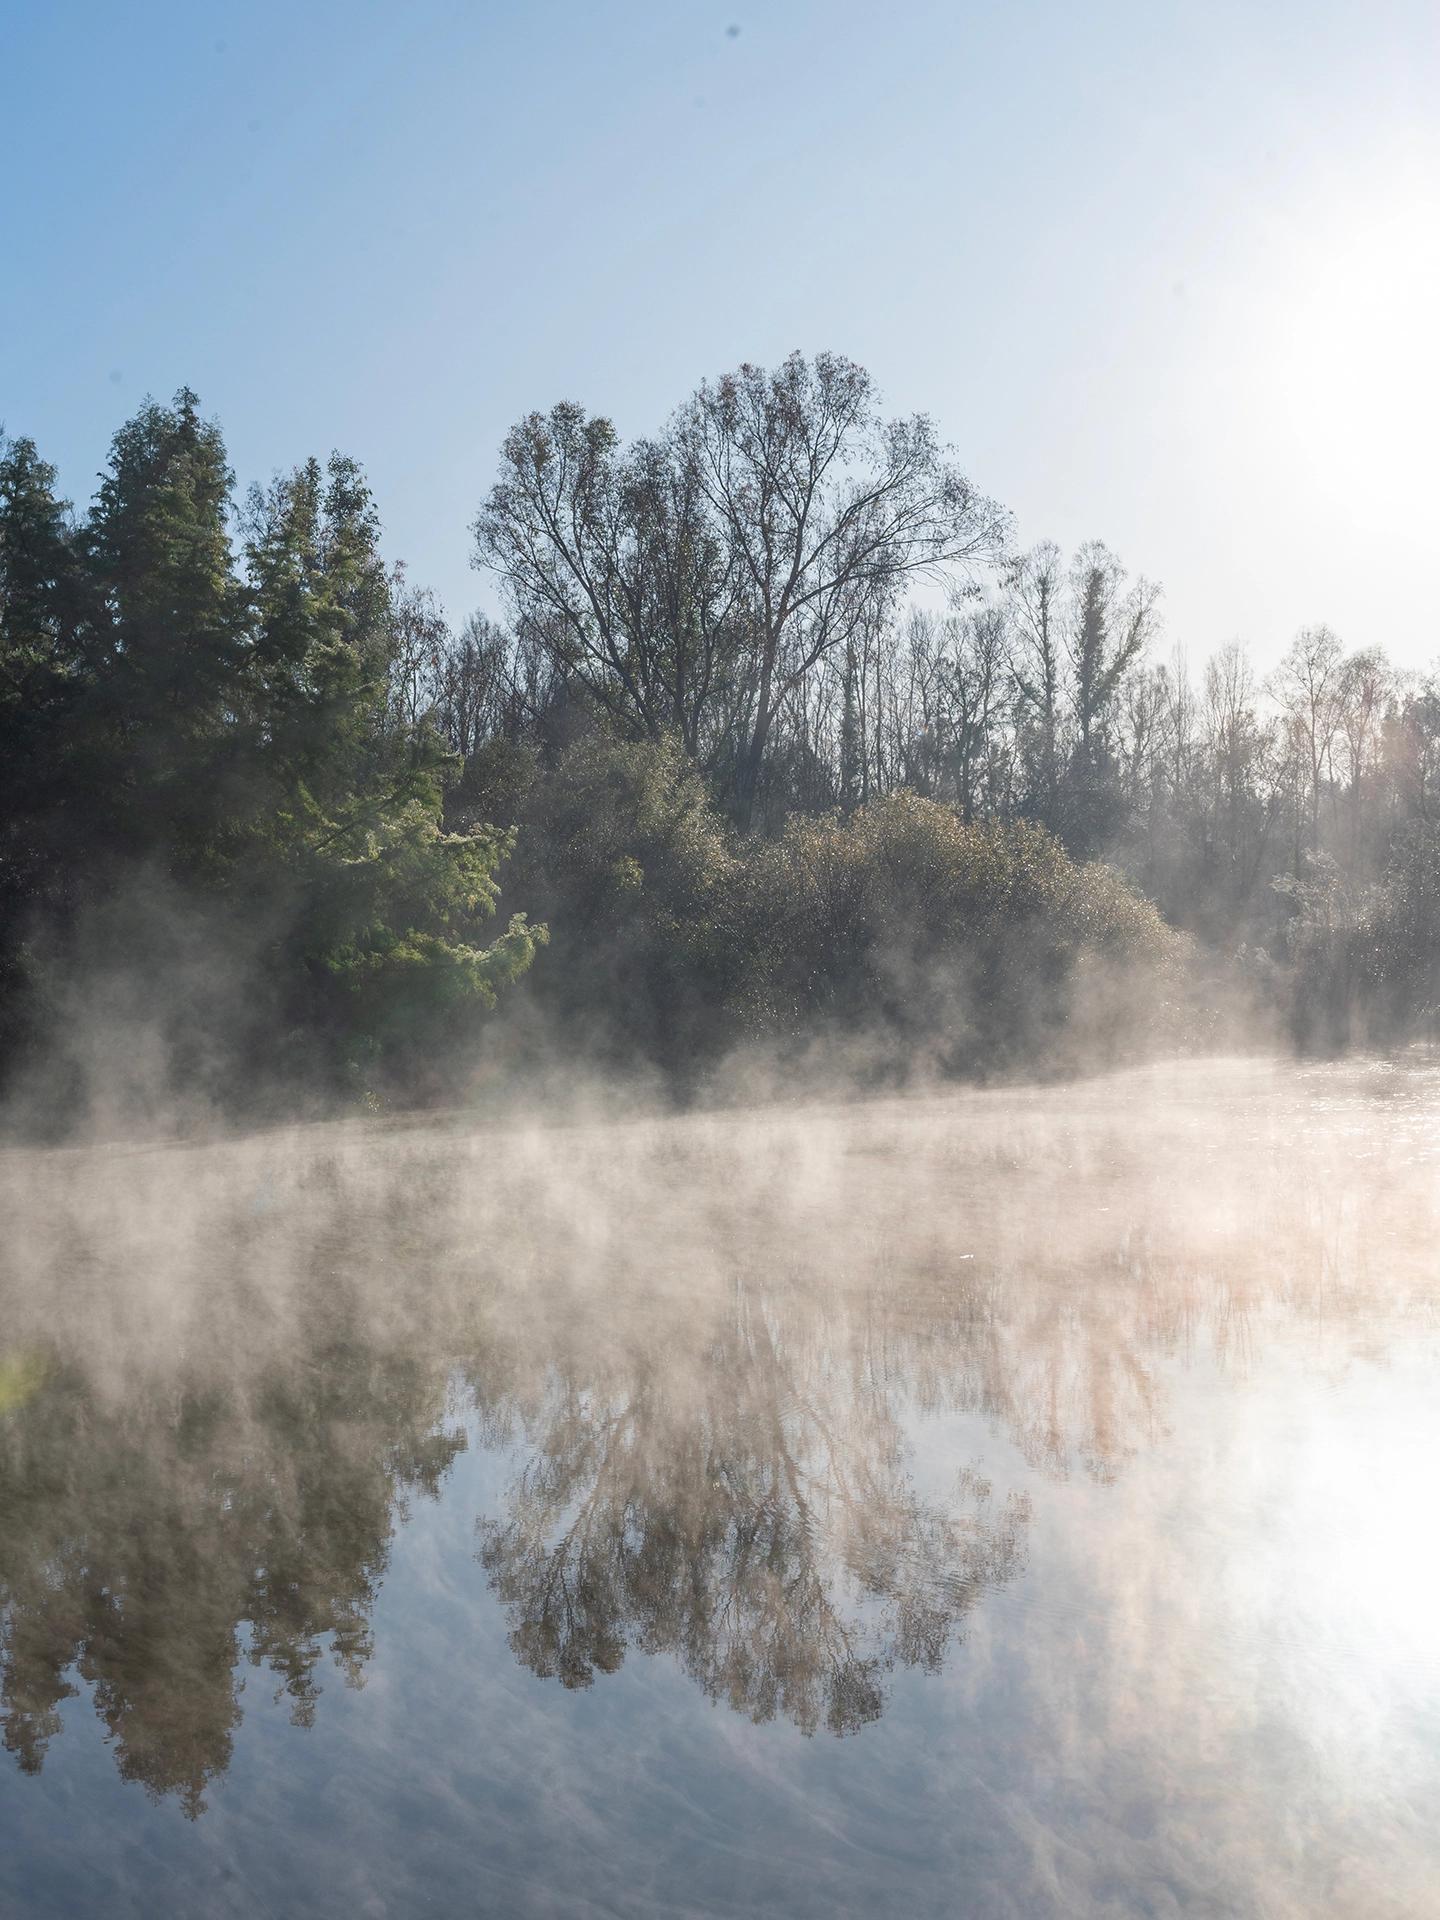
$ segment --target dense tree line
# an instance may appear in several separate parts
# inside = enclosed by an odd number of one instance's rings
[[[372,497],[353,460],[312,461],[237,502],[220,435],[185,390],[167,407],[149,404],[118,433],[91,511],[77,520],[56,493],[56,476],[27,439],[9,441],[0,460],[0,1030],[6,1068],[21,1073],[27,1051],[83,1026],[85,1007],[117,980],[140,992],[187,1075],[226,1055],[311,1072],[383,1073],[386,1060],[451,1043],[529,962],[537,936],[518,915],[497,940],[486,935],[508,837],[484,824],[453,832],[441,820],[450,755],[432,725],[403,718],[394,673],[416,601],[381,559]]]
[[[451,1089],[502,990],[531,970],[511,1026],[683,1069],[744,1042],[866,1032],[967,1069],[1113,1029],[1100,984],[1171,1003],[1183,928],[1314,1039],[1404,1031],[1435,1002],[1440,690],[1311,628],[1263,685],[1237,645],[1220,650],[1195,682],[1181,659],[1158,660],[1158,592],[1101,545],[1017,552],[1007,515],[961,474],[925,416],[887,421],[863,369],[827,354],[703,383],[658,436],[623,446],[612,424],[567,403],[516,425],[474,524],[477,560],[501,585],[505,614],[453,630],[432,597],[382,557],[375,505],[357,463],[336,454],[237,495],[220,434],[187,390],[122,426],[90,509],[77,516],[30,440],[0,442],[0,1047],[12,1082],[37,1062],[61,1105],[84,1080],[86,1024],[143,1008],[173,1071],[362,1086]],[[524,909],[493,932],[503,863]]]
[[[1240,642],[1224,644],[1193,674],[1181,650],[1162,658],[1158,590],[1096,540],[1068,557],[1051,543],[1017,552],[1004,514],[953,471],[924,422],[881,423],[863,371],[824,357],[703,387],[660,439],[622,452],[610,425],[567,407],[528,419],[506,443],[504,470],[477,522],[477,556],[507,587],[507,625],[478,620],[434,658],[433,713],[457,749],[469,716],[484,711],[495,745],[471,775],[492,805],[522,810],[523,764],[501,757],[498,742],[553,744],[595,711],[632,739],[678,738],[723,815],[779,839],[798,815],[849,818],[902,791],[941,803],[967,825],[1042,825],[1076,862],[1107,861],[1224,966],[1211,985],[1285,1021],[1307,1043],[1389,1039],[1428,1028],[1440,995],[1439,679],[1396,670],[1378,647],[1349,652],[1325,625],[1302,629],[1273,673],[1260,677]],[[647,695],[652,682],[686,691],[683,713]]]

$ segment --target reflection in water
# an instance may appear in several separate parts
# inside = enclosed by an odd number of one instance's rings
[[[937,1668],[956,1619],[1019,1564],[1024,1498],[995,1501],[979,1477],[963,1473],[948,1500],[918,1498],[889,1393],[842,1337],[783,1351],[776,1325],[737,1297],[724,1332],[707,1331],[699,1351],[681,1349],[676,1324],[632,1357],[614,1352],[600,1376],[546,1366],[535,1402],[504,1343],[472,1348],[463,1375],[488,1433],[522,1422],[525,1439],[501,1518],[481,1518],[481,1559],[513,1622],[512,1647],[531,1669],[575,1687],[619,1666],[627,1646],[675,1654],[707,1692],[758,1719],[782,1713],[806,1730],[852,1731],[882,1711],[884,1672],[895,1662]],[[0,1586],[5,1744],[25,1771],[38,1771],[77,1680],[90,1688],[121,1774],[200,1813],[206,1787],[228,1764],[245,1664],[268,1673],[299,1726],[312,1723],[326,1659],[359,1687],[371,1648],[370,1617],[395,1525],[415,1494],[434,1495],[466,1437],[442,1357],[378,1350],[350,1329],[259,1369],[240,1358],[227,1379],[184,1370],[121,1401],[99,1393],[77,1365],[56,1362],[26,1408],[0,1425]]]
[[[526,1426],[527,1460],[507,1498],[504,1517],[482,1523],[482,1560],[513,1621],[512,1648],[532,1670],[575,1688],[619,1667],[627,1646],[674,1654],[707,1694],[760,1721],[781,1713],[805,1730],[854,1731],[883,1710],[883,1674],[895,1661],[937,1670],[955,1623],[988,1587],[1007,1578],[1019,1564],[1024,1498],[995,1502],[982,1478],[963,1472],[949,1501],[924,1501],[914,1492],[891,1398],[863,1354],[838,1341],[787,1343],[759,1303],[740,1297],[728,1322],[677,1367],[677,1341],[647,1356],[623,1382],[556,1376]]]
[[[327,1129],[183,1151],[6,1156],[0,1177],[14,1251],[0,1301],[0,1626],[5,1744],[24,1772],[39,1772],[68,1700],[87,1688],[123,1776],[197,1814],[231,1758],[245,1673],[256,1673],[310,1725],[327,1667],[363,1684],[376,1595],[409,1503],[435,1495],[472,1437],[507,1463],[501,1496],[478,1520],[478,1556],[523,1665],[574,1689],[618,1668],[629,1651],[669,1655],[704,1693],[750,1718],[851,1733],[882,1714],[893,1668],[938,1669],[967,1615],[1026,1562],[1027,1493],[994,1491],[973,1460],[931,1487],[923,1422],[961,1415],[1015,1443],[1037,1474],[1111,1480],[1169,1419],[1162,1361],[1200,1346],[1242,1369],[1269,1335],[1304,1324],[1318,1354],[1342,1355],[1429,1308],[1435,1210],[1429,1081],[1422,1075],[1332,1076],[1320,1101],[1303,1079],[1250,1071],[1091,1089],[491,1136],[458,1129]]]
[[[39,1772],[74,1676],[90,1688],[121,1773],[157,1794],[175,1793],[192,1815],[204,1809],[204,1788],[227,1767],[239,1711],[239,1655],[271,1675],[301,1726],[314,1717],[323,1642],[350,1685],[360,1685],[370,1646],[369,1618],[396,1516],[415,1492],[433,1492],[465,1434],[436,1424],[444,1395],[412,1365],[319,1350],[308,1363],[239,1390],[223,1385],[178,1384],[119,1406],[98,1399],[76,1368],[58,1367],[22,1416],[0,1425],[0,1602],[4,1611],[4,1742],[26,1772]]]

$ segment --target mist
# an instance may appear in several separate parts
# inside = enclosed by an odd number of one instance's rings
[[[1312,625],[1263,681],[1235,643],[1194,669],[1164,631],[1162,589],[1102,543],[1025,545],[1011,515],[969,476],[929,415],[891,416],[869,371],[824,350],[703,380],[647,438],[566,400],[515,424],[473,513],[474,556],[505,612],[457,624],[391,554],[363,467],[339,452],[240,487],[216,422],[188,388],[123,423],[89,508],[77,513],[34,441],[15,435],[0,456],[0,1125],[15,1140],[191,1130],[369,1111],[509,1110],[577,1077],[682,1105],[775,1088],[818,1092],[1052,1077],[1141,1059],[1259,1047],[1321,1055],[1428,1040],[1438,999],[1434,808],[1437,700],[1430,680]]]
[[[32,440],[0,444],[0,1222],[0,1903],[18,1913],[670,1913],[1350,1916],[1417,1913],[1440,1865],[1424,1807],[1438,1784],[1428,1501],[1436,1458],[1436,686],[1313,625],[1264,681],[1235,644],[1192,666],[1164,631],[1162,590],[1101,542],[1029,545],[924,413],[892,416],[867,369],[824,350],[707,378],[634,438],[569,399],[519,419],[465,512],[499,617],[456,622],[390,552],[364,469],[339,452],[240,487],[219,425],[188,387],[121,424],[92,502],[78,512]]]
[[[1435,1358],[1436,1068],[1425,1057],[1342,1066],[1211,1059],[1048,1085],[572,1119],[360,1118],[181,1144],[8,1149],[0,1159],[7,1250],[0,1302],[0,1599],[8,1846],[0,1883],[19,1912],[99,1897],[119,1913],[173,1898],[221,1914],[265,1898],[326,1914],[484,1882],[512,1910],[728,1911],[731,1901],[873,1912],[906,1849],[907,1906],[940,1912],[962,1874],[975,1913],[1112,1913],[1114,1884],[1169,1886],[1177,1911],[1402,1912],[1435,1868],[1433,1833],[1419,1818],[1439,1703],[1423,1674],[1424,1620],[1389,1591],[1428,1566],[1426,1398]],[[325,1824],[349,1859],[332,1859],[281,1809],[312,1790],[334,1768]],[[109,1854],[70,1859],[59,1826],[80,1780]],[[1373,1559],[1344,1582],[1324,1566],[1351,1528]],[[1336,1463],[1318,1506],[1296,1434]],[[739,1857],[715,1842],[731,1822],[764,1839]]]

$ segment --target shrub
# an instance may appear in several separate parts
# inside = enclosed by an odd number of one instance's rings
[[[1068,1061],[1145,1037],[1159,1017],[1183,947],[1154,909],[1104,865],[1075,865],[1052,835],[1031,824],[967,826],[951,808],[902,791],[851,817],[794,817],[777,840],[735,837],[716,815],[699,776],[677,748],[595,739],[571,747],[539,790],[521,839],[517,888],[550,923],[554,944],[535,969],[534,992],[576,1039],[607,1053],[637,1051],[667,1067],[698,1065],[745,1041],[790,1049],[817,1041],[863,1045],[874,1062],[890,1074],[922,1060],[944,1072],[973,1071],[1054,1053]]]
[[[948,807],[903,791],[863,809],[849,823],[836,818],[793,821],[778,842],[756,851],[751,872],[751,923],[755,930],[751,1015],[757,1026],[780,1034],[869,1030],[893,1059],[907,1049],[922,1052],[944,1071],[967,1070],[1036,1055],[1065,1041],[1065,1051],[1117,1045],[1124,1025],[1141,1032],[1132,995],[1144,984],[1149,1015],[1178,964],[1182,945],[1153,909],[1106,866],[1074,864],[1051,834],[1031,823],[967,825]]]

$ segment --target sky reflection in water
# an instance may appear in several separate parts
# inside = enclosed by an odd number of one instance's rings
[[[1440,1446],[1435,1331],[1440,1079],[1424,1064],[1278,1069],[1212,1064],[1075,1086],[813,1110],[482,1133],[456,1124],[322,1128],[203,1148],[7,1155],[0,1164],[8,1252],[0,1292],[0,1909],[7,1913],[811,1913],[1419,1915],[1440,1887],[1440,1636],[1432,1623]]]

